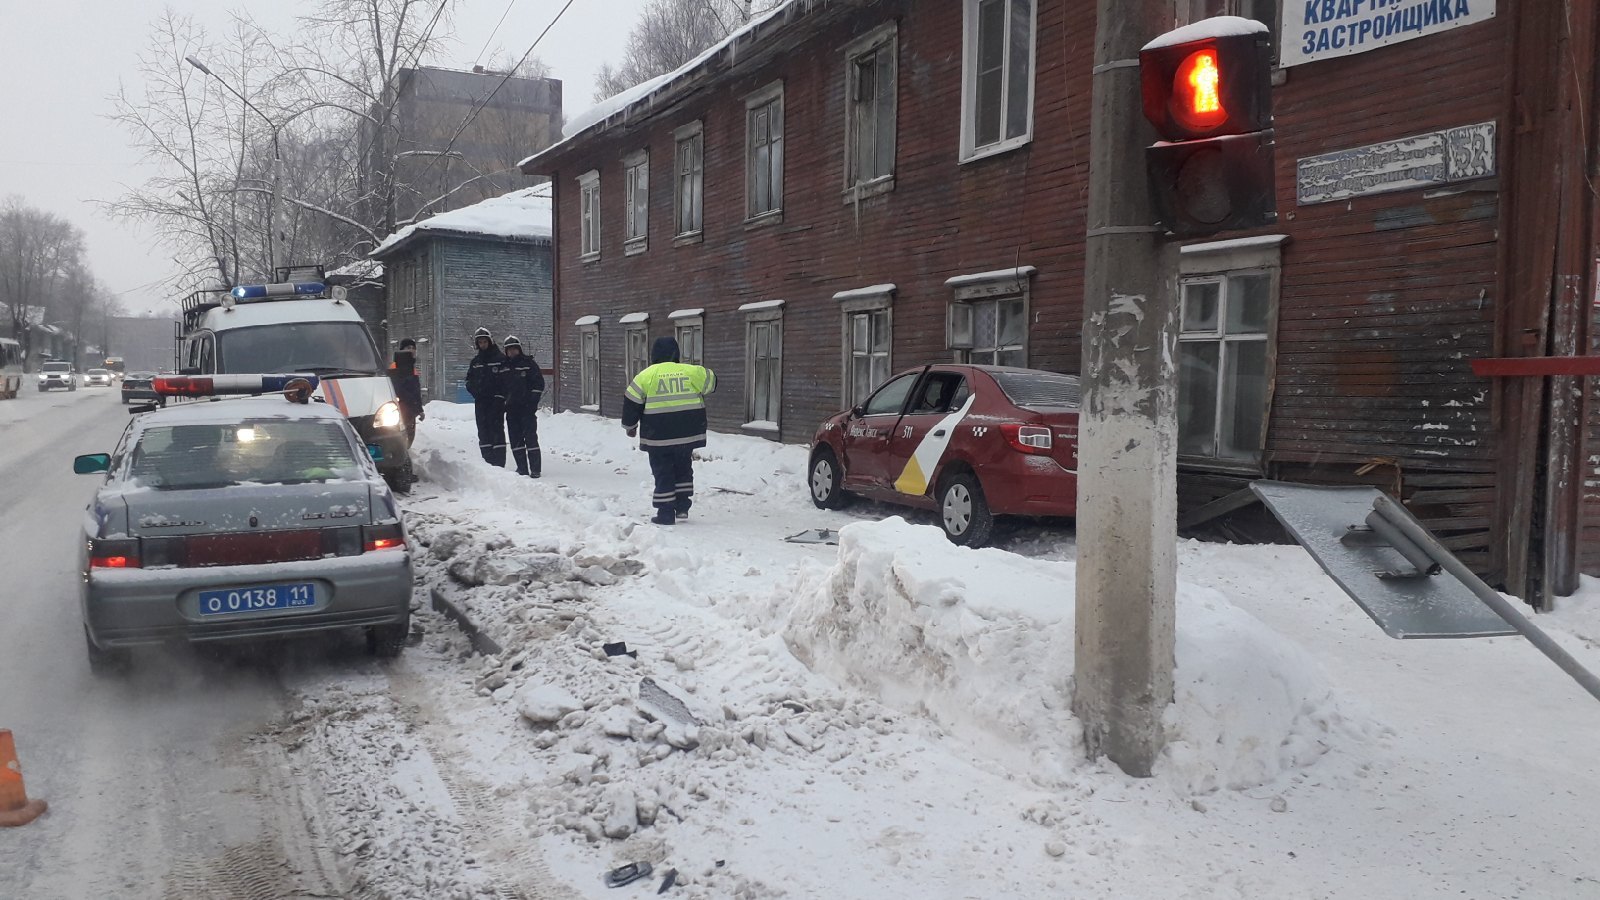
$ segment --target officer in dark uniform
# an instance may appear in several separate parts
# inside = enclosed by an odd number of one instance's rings
[[[416,341],[406,337],[400,343],[388,373],[395,390],[409,444],[414,442],[417,421],[425,420],[416,354]]]
[[[506,337],[504,345],[506,364],[506,419],[512,455],[516,464],[518,474],[541,478],[542,458],[537,431],[537,411],[544,389],[544,378],[537,362],[532,356],[524,353],[519,339],[515,335]]]
[[[504,467],[506,460],[505,411],[506,359],[501,350],[495,345],[488,329],[480,327],[473,336],[477,351],[470,363],[465,380],[467,391],[473,396],[480,449],[483,459],[493,466]]]

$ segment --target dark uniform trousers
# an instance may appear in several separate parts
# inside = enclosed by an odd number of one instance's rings
[[[505,430],[505,400],[490,397],[475,402],[475,413],[480,449],[483,459],[490,464],[497,467],[504,467],[507,456],[507,442]]]
[[[655,484],[652,504],[659,510],[672,509],[679,515],[686,514],[692,505],[693,485],[693,449],[689,447],[650,447],[648,451],[648,457]]]
[[[541,453],[537,430],[537,406],[528,409],[508,408],[506,415],[506,422],[512,454],[518,474],[540,474],[542,467]]]

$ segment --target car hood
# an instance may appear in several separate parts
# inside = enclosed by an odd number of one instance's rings
[[[122,494],[127,516],[127,535],[149,537],[315,528],[373,523],[371,488],[366,482],[338,482],[295,485],[239,485],[226,488],[170,491],[142,490]]]

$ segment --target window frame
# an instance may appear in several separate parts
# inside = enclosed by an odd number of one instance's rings
[[[648,250],[649,206],[649,149],[640,149],[624,157],[624,255],[634,255]]]
[[[673,175],[675,244],[698,243],[703,238],[705,212],[704,205],[705,151],[703,121],[697,120],[674,130],[674,162]],[[684,191],[683,180],[687,174],[682,171],[684,149],[687,145],[695,148],[695,168],[687,176],[691,179],[694,220],[692,229],[684,229]]]
[[[776,439],[781,435],[782,419],[783,342],[784,338],[782,301],[747,304],[739,309],[745,316],[745,419],[742,429]],[[763,418],[756,414],[756,398],[758,387],[757,330],[764,327],[775,327],[777,338],[776,370],[772,375],[770,394],[770,408],[774,413],[774,418]],[[755,424],[769,422],[778,427],[771,428]],[[774,359],[770,352],[766,359]]]
[[[1022,134],[1011,138],[1005,137],[1005,126],[1010,100],[1002,90],[1001,136],[998,141],[980,146],[976,142],[978,22],[979,5],[992,0],[963,0],[962,52],[962,91],[959,163],[972,162],[1028,145],[1033,140],[1038,58],[1038,0],[1025,0],[1030,3],[1029,64],[1026,101],[1027,105],[1026,128]],[[1003,87],[1009,89],[1011,47],[1006,41]],[[1006,4],[1006,20],[1010,22],[1012,5],[1020,0],[997,0]]]
[[[867,289],[841,292],[834,296],[840,303],[841,321],[841,369],[840,400],[843,408],[852,408],[872,395],[878,386],[893,378],[895,373],[893,360],[894,354],[893,300],[897,289],[894,285],[882,285],[880,290]],[[853,327],[858,317],[867,316],[869,321],[868,350],[866,358],[870,373],[872,359],[871,316],[882,315],[887,333],[887,347],[884,353],[885,375],[883,381],[871,384],[863,397],[857,398],[854,390],[857,355],[855,351]]]
[[[899,82],[898,59],[898,23],[890,20],[846,45],[843,49],[845,60],[845,89],[844,202],[849,203],[894,190],[898,145],[898,104]],[[888,111],[889,172],[868,179],[860,178],[861,158],[857,120],[860,101],[858,97],[859,62],[864,56],[889,53],[889,68],[894,88],[888,96]]]
[[[701,311],[688,312],[673,313],[669,316],[673,329],[673,338],[679,342],[681,361],[687,364],[704,365],[705,352],[704,335],[704,315]],[[683,336],[685,332],[695,332],[697,336],[697,347],[699,352],[693,356],[683,352],[684,342]]]
[[[649,313],[635,313],[624,316],[618,321],[623,330],[624,337],[622,362],[625,382],[631,382],[634,377],[650,365]]]
[[[600,175],[598,170],[590,170],[577,178],[580,188],[580,208],[579,223],[580,227],[579,260],[587,262],[599,260],[601,253],[602,218],[600,212],[601,192]]]
[[[780,79],[745,97],[745,133],[744,148],[745,170],[745,221],[748,227],[781,221],[784,202],[785,138],[784,83]],[[775,141],[769,138],[767,147],[777,146],[778,161],[775,169],[768,172],[771,207],[757,210],[755,184],[757,165],[755,158],[754,127],[755,115],[761,108],[775,108],[779,134]],[[770,149],[767,163],[771,165]],[[769,135],[771,118],[769,113]]]
[[[1205,242],[1184,246],[1180,251],[1178,290],[1178,330],[1180,378],[1183,343],[1226,343],[1227,278],[1249,275],[1266,275],[1269,280],[1269,305],[1263,332],[1233,337],[1232,343],[1265,342],[1263,405],[1260,434],[1256,437],[1259,448],[1251,460],[1216,456],[1221,434],[1222,399],[1230,387],[1225,381],[1226,362],[1223,349],[1219,349],[1217,395],[1213,402],[1212,456],[1202,456],[1179,452],[1178,461],[1186,468],[1259,475],[1265,472],[1268,459],[1268,446],[1276,384],[1275,372],[1278,347],[1278,327],[1281,308],[1281,248],[1288,236],[1279,234],[1231,241]],[[1183,292],[1188,284],[1224,283],[1218,305],[1216,332],[1183,332]],[[1181,381],[1177,400],[1181,403]]]
[[[977,365],[997,365],[997,362],[974,362],[971,355],[976,352],[991,352],[996,355],[1011,350],[1021,351],[1020,367],[1027,367],[1030,362],[1033,312],[1031,297],[1031,280],[1036,270],[1029,265],[974,276],[958,276],[946,281],[953,289],[953,295],[947,307],[946,346],[952,353],[952,361],[958,364]],[[1020,301],[1023,332],[1020,345],[1000,345],[999,302]],[[977,307],[996,302],[995,346],[981,351],[975,345]],[[973,337],[964,342],[957,339],[958,322],[964,316],[969,318],[968,333]]]
[[[583,410],[597,412],[602,408],[600,366],[601,360],[600,333],[598,321],[589,321],[579,320],[576,327],[579,338],[579,359],[580,363],[579,382],[579,408]],[[589,350],[592,346],[594,352],[591,357]]]

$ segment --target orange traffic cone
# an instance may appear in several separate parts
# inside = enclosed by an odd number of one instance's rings
[[[39,799],[28,801],[11,731],[0,728],[0,827],[12,827],[26,825],[46,811],[47,803]]]

